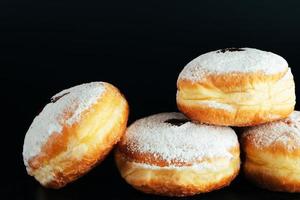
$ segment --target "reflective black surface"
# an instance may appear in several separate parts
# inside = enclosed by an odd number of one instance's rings
[[[82,1],[50,0],[35,1],[29,0],[1,0],[0,5],[0,78],[1,82],[0,97],[0,125],[0,199],[42,199],[165,199],[159,197],[143,194],[134,190],[119,177],[111,156],[100,165],[82,178],[60,190],[45,189],[26,173],[22,158],[22,148],[24,136],[34,117],[50,99],[52,95],[64,89],[81,83],[93,81],[107,81],[115,85],[125,94],[130,106],[130,123],[141,117],[156,113],[177,110],[175,101],[177,76],[185,64],[200,54],[212,50],[233,47],[254,47],[275,52],[287,59],[294,75],[296,86],[296,94],[300,92],[299,76],[300,55],[300,1],[253,0],[245,1],[234,0],[222,1],[218,0],[184,1],[180,0],[148,1],[104,1],[100,0],[93,2]],[[230,187],[212,193],[190,197],[193,199],[300,199],[298,194],[276,193],[257,188],[239,176]]]

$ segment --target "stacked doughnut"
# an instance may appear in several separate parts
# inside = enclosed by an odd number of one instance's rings
[[[199,193],[208,192],[228,185],[235,177],[238,173],[240,167],[239,144],[234,130],[229,127],[213,126],[191,122],[185,116],[180,113],[162,113],[138,120],[129,127],[118,146],[115,155],[117,165],[123,178],[135,188],[147,193],[172,196],[187,196]]]
[[[211,52],[201,55],[190,62],[182,71],[179,76],[177,84],[178,89],[177,94],[177,101],[178,107],[185,115],[194,120],[210,124],[229,126],[251,126],[281,119],[286,117],[293,111],[295,103],[295,96],[293,76],[287,62],[281,57],[272,53],[250,48],[230,48]]]
[[[242,146],[244,150],[246,159],[244,163],[244,170],[245,174],[248,178],[259,186],[275,191],[296,192],[300,192],[300,169],[299,165],[300,161],[300,112],[295,111],[287,118],[282,120],[261,125],[247,128],[244,132],[241,139]]]
[[[228,48],[207,53],[199,56],[186,65],[178,77],[176,98],[178,109],[182,112],[160,113],[137,120],[126,129],[129,110],[126,100],[116,87],[104,82],[95,82],[76,86],[58,93],[34,120],[25,136],[23,151],[24,163],[29,174],[33,176],[44,186],[54,188],[62,187],[86,173],[97,164],[101,162],[115,145],[115,161],[122,177],[135,188],[146,193],[170,196],[187,196],[212,191],[229,185],[240,171],[240,147],[237,135],[232,127],[244,127],[241,137],[241,146],[245,156],[243,167],[247,177],[263,187],[279,191],[300,191],[300,168],[298,167],[300,151],[300,114],[294,110],[295,100],[295,90],[293,76],[287,62],[280,56],[273,53],[250,48]]]

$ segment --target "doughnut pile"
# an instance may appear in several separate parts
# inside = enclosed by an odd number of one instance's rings
[[[273,53],[251,48],[228,48],[206,53],[194,59],[185,66],[178,77],[176,101],[179,112],[160,113],[137,120],[127,127],[129,109],[127,101],[117,88],[106,82],[95,82],[79,85],[62,91],[52,97],[50,102],[33,121],[25,136],[23,150],[23,157],[27,172],[44,186],[51,188],[60,188],[82,176],[102,161],[115,146],[115,161],[120,174],[128,184],[145,193],[167,196],[189,196],[219,189],[229,185],[239,173],[241,164],[245,176],[257,185],[275,191],[300,192],[300,117],[300,112],[294,110],[296,101],[293,75],[285,59]],[[240,144],[234,129],[228,126],[241,127]],[[240,147],[245,159],[240,161]]]

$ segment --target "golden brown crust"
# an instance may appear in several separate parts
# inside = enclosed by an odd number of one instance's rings
[[[255,73],[243,74],[235,73],[220,75],[209,75],[200,81],[196,82],[179,79],[177,86],[178,90],[177,95],[177,103],[179,110],[193,120],[210,124],[232,126],[247,126],[260,124],[273,121],[287,117],[294,109],[295,101],[295,95],[293,78],[288,68],[286,72],[279,73],[272,75],[266,75],[262,73]],[[208,105],[210,103],[216,103],[225,107],[220,108]]]
[[[258,155],[264,156],[265,155],[262,155],[267,153],[272,155],[281,156],[287,157],[291,159],[296,159],[300,157],[300,147],[292,150],[289,150],[285,144],[279,141],[275,141],[271,143],[273,144],[269,146],[264,146],[262,145],[258,147],[256,143],[255,145],[255,140],[256,140],[255,136],[251,134],[246,134],[248,135],[243,134],[240,140],[240,141],[243,151],[247,153],[247,155],[255,156]],[[295,145],[291,143],[290,143],[289,145]]]
[[[131,185],[135,188],[146,193],[156,194],[166,196],[189,196],[214,190],[227,186],[235,178],[239,171],[240,164],[239,151],[233,154],[233,158],[228,164],[228,160],[217,159],[213,161],[211,161],[213,166],[220,166],[214,169],[204,168],[194,168],[191,166],[184,166],[177,168],[162,168],[158,166],[156,168],[146,167],[138,162],[132,161],[117,149],[115,153],[115,160],[122,177]]]
[[[213,158],[203,156],[197,160],[189,161],[190,162],[185,161],[171,160],[163,159],[161,156],[152,154],[148,152],[144,153],[136,151],[132,151],[132,149],[128,148],[129,147],[120,143],[118,145],[118,151],[124,155],[126,156],[126,160],[133,162],[142,163],[151,163],[151,165],[155,165],[161,167],[167,167],[171,165],[176,166],[190,166],[201,163],[206,162],[213,162]],[[232,154],[233,155],[239,155],[240,151],[239,145],[229,148],[228,152]]]
[[[237,73],[231,72],[233,73],[219,74],[212,74],[205,76],[205,78],[198,81],[192,81],[184,79],[178,81],[177,86],[178,88],[187,87],[196,89],[198,86],[196,85],[201,85],[205,86],[209,88],[218,88],[223,91],[226,92],[245,90],[249,88],[249,86],[254,85],[257,83],[266,82],[274,83],[280,79],[286,74],[288,70],[281,72],[271,75],[267,75],[264,73],[256,72],[258,73]]]
[[[237,126],[241,127],[248,126],[252,126],[274,121],[283,118],[288,117],[290,113],[294,110],[294,106],[287,106],[286,108],[282,108],[270,110],[258,110],[259,108],[255,109],[241,108],[235,112],[231,112],[221,109],[217,109],[206,106],[194,105],[190,105],[182,103],[178,99],[177,104],[178,109],[182,112],[188,117],[193,120],[208,124],[227,126]]]
[[[260,187],[268,189],[273,191],[290,192],[300,192],[300,181],[292,179],[288,174],[285,176],[277,176],[276,168],[272,170],[274,171],[263,170],[265,169],[260,169],[259,166],[253,166],[247,162],[244,163],[243,169],[245,176],[251,181]]]
[[[29,160],[30,169],[29,173],[34,176],[44,186],[52,188],[60,188],[83,175],[99,162],[101,162],[119,140],[125,131],[129,112],[127,101],[118,90],[118,89],[111,85],[106,83],[106,90],[99,101],[81,115],[82,116],[80,120],[71,126],[64,126],[61,133],[52,134],[42,148],[41,153],[37,156]]]
[[[205,185],[204,185],[197,187],[190,185],[182,187],[174,183],[170,183],[166,186],[165,182],[159,181],[152,181],[145,185],[137,186],[139,185],[132,185],[135,189],[139,190],[148,194],[156,194],[156,195],[180,197],[191,196],[202,193],[205,193],[220,189],[224,187],[229,186],[232,181],[237,176],[239,171],[237,170],[235,173],[230,176],[224,178],[220,180],[216,183],[212,183]]]

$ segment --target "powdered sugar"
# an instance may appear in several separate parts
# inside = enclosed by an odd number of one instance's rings
[[[223,157],[231,158],[232,156],[229,151],[231,147],[238,145],[237,137],[234,131],[229,127],[221,127],[198,124],[191,122],[187,122],[181,125],[174,125],[164,122],[171,119],[186,119],[185,116],[180,113],[162,113],[138,120],[129,127],[121,143],[126,146],[130,151],[144,153],[150,153],[163,159],[168,162],[174,161],[181,162],[191,162],[202,158]]]
[[[41,149],[42,145],[46,143],[50,135],[54,133],[59,133],[62,131],[62,127],[66,125],[70,126],[74,123],[80,119],[82,112],[86,110],[98,100],[105,90],[105,83],[101,82],[93,82],[90,83],[79,85],[62,91],[57,94],[51,98],[52,102],[46,105],[42,111],[33,121],[29,129],[26,134],[24,142],[23,151],[24,162],[26,166],[29,159],[39,154]]]
[[[250,127],[244,132],[243,137],[251,137],[253,142],[255,146],[259,148],[268,147],[275,143],[279,143],[284,145],[289,150],[293,150],[300,147],[300,111],[294,111],[289,117],[283,120],[278,121],[258,126]]]
[[[184,79],[194,81],[198,81],[204,78],[208,75],[213,74],[223,74],[235,72],[241,73],[245,73],[262,72],[266,74],[274,74],[285,71],[288,67],[288,64],[285,59],[280,56],[273,53],[260,50],[252,48],[242,48],[237,51],[223,51],[219,50],[206,53],[196,58],[186,65],[182,71],[179,76],[179,80]]]
[[[190,166],[178,166],[172,165],[166,166],[160,167],[162,166],[151,165],[143,163],[131,162],[135,167],[139,167],[144,169],[157,170],[161,170],[163,169],[170,170],[174,169],[179,170],[193,169],[198,170],[204,170],[206,169],[218,171],[221,167],[222,168],[228,167],[230,165],[231,159],[228,159],[224,162],[215,162],[211,163],[207,162],[202,162],[199,164],[194,164]]]
[[[206,100],[204,101],[199,101],[199,104],[205,105],[212,108],[225,110],[228,111],[232,112],[235,111],[235,108],[232,106],[228,104],[222,103],[215,101],[212,100],[208,101],[210,100]]]

